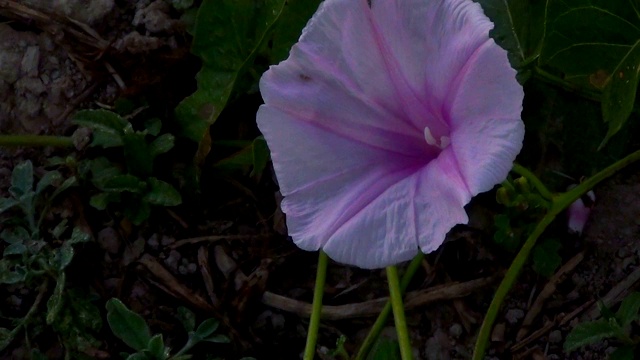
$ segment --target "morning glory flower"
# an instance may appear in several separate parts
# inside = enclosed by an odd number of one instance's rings
[[[478,4],[468,0],[370,0],[329,0],[325,0],[309,22],[287,60],[269,69],[261,78],[260,87],[265,103],[258,111],[257,121],[271,151],[276,175],[284,198],[281,205],[285,214],[290,236],[299,247],[306,250],[322,249],[335,261],[364,268],[379,268],[412,259],[420,250],[427,253],[437,249],[453,225],[469,222],[464,207],[475,194],[489,190],[505,179],[522,145],[524,127],[520,117],[524,92],[507,60],[507,53],[488,37],[493,26]]]

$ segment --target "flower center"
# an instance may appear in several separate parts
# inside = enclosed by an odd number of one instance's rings
[[[450,143],[450,138],[447,136],[442,136],[438,139],[435,138],[432,133],[430,128],[427,126],[425,126],[424,131],[424,136],[427,143],[427,144],[438,147],[438,148],[443,149],[447,147]]]

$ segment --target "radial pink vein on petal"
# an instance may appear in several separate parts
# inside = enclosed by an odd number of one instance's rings
[[[475,50],[487,40],[489,31],[493,26],[483,13],[479,4],[466,0],[429,1],[421,0],[372,0],[372,9],[376,21],[387,43],[395,54],[401,70],[413,90],[439,111],[450,86]]]
[[[389,67],[396,66],[386,45],[382,43],[371,17],[371,12],[365,0],[330,0],[324,2],[305,29],[298,44],[293,47],[289,58],[280,66],[272,67],[260,84],[265,103],[281,108],[307,122],[319,123],[355,140],[407,154],[419,154],[430,151],[424,142],[423,132],[425,120],[433,117],[424,106],[416,106],[398,92],[398,85]]]
[[[496,184],[505,179],[517,155],[521,149],[524,136],[524,124],[520,119],[524,94],[522,87],[515,80],[516,72],[509,65],[506,53],[495,44],[490,38],[480,47],[475,52],[468,62],[450,93],[447,110],[452,127],[451,145],[454,150],[460,170],[473,195],[489,190]]]
[[[324,246],[326,252],[336,260],[367,268],[380,267],[410,258],[417,252],[414,218],[410,211],[411,196],[401,185],[423,166],[414,158],[404,157],[382,150],[372,149],[333,133],[299,120],[275,108],[264,106],[258,111],[258,123],[270,147],[276,172],[284,198],[282,208],[286,215],[289,233],[299,247],[308,250],[316,250]],[[367,245],[372,257],[349,256],[348,248],[353,247],[354,235],[367,239]],[[372,225],[365,232],[376,233],[377,237],[369,237],[370,234],[352,233],[346,239],[343,235],[351,232],[345,229],[365,223]],[[338,241],[327,251],[326,246],[334,240]]]

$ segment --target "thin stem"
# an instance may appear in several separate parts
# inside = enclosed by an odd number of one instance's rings
[[[314,358],[318,332],[319,328],[322,306],[322,301],[326,277],[326,273],[328,261],[328,257],[324,251],[320,250],[319,253],[317,270],[312,309],[306,344],[305,347],[304,360],[311,360]]]
[[[506,296],[515,282],[538,238],[550,223],[554,220],[556,215],[550,210],[538,224],[526,241],[513,261],[498,288],[484,318],[483,322],[479,331],[478,337],[474,351],[473,360],[479,360],[483,359],[494,322],[498,314],[500,308]]]
[[[390,300],[385,305],[362,344],[356,356],[355,360],[362,360],[366,359],[371,349],[380,335],[392,310]],[[410,262],[401,280],[400,289],[403,296],[415,273],[420,266],[425,255],[421,252]]]
[[[597,102],[601,102],[601,97],[600,93],[586,89],[586,88],[573,84],[536,66],[533,68],[534,72],[534,76],[546,82],[557,86],[562,88],[566,90],[577,94],[589,100]]]
[[[395,266],[388,266],[386,269],[387,277],[389,285],[390,298],[393,311],[396,330],[400,347],[401,357],[402,360],[412,360],[412,350],[409,336],[404,312],[404,308],[397,269]]]
[[[0,135],[0,146],[15,146],[38,147],[44,146],[61,147],[71,147],[75,146],[71,137],[38,135]]]
[[[548,200],[553,200],[553,195],[547,188],[539,179],[535,174],[526,168],[518,164],[514,163],[512,170],[513,171],[524,177],[537,189],[541,196]]]
[[[589,191],[599,183],[635,161],[640,160],[640,149],[606,168],[569,191],[555,197],[554,198],[550,209],[527,239],[517,255],[514,259],[497,290],[486,314],[480,329],[473,356],[473,360],[479,360],[483,359],[493,325],[503,301],[515,282],[538,238],[555,218],[558,214],[583,195]]]

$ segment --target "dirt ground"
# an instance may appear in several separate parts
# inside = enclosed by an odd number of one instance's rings
[[[276,187],[267,175],[260,183],[218,178],[213,174],[200,207],[163,212],[142,228],[78,207],[88,199],[65,200],[56,211],[87,225],[97,244],[73,264],[76,271],[91,268],[73,281],[91,284],[101,304],[114,295],[145,317],[154,330],[164,332],[168,343],[183,341],[172,316],[177,306],[190,307],[200,318],[218,317],[234,343],[221,349],[224,358],[233,359],[251,355],[259,359],[301,359],[315,275],[316,254],[301,252],[287,240],[281,214],[276,210]],[[68,117],[80,108],[111,108],[117,98],[142,96],[171,104],[188,94],[197,68],[188,53],[189,39],[175,12],[164,1],[66,0],[51,6],[49,0],[0,1],[0,134],[71,134],[75,128]],[[640,227],[640,167],[632,167],[595,188],[596,202],[582,237],[565,232],[563,218],[550,230],[562,243],[563,266],[549,279],[536,274],[529,266],[525,268],[498,318],[487,359],[602,359],[618,345],[606,341],[568,355],[561,348],[568,331],[579,322],[600,316],[595,301],[602,298],[612,307],[637,286],[640,275],[640,248],[636,245]],[[411,285],[406,304],[416,359],[470,359],[476,334],[492,295],[513,255],[491,246],[488,230],[492,211],[479,200],[469,208],[471,225],[454,229],[444,247],[428,256]],[[387,294],[383,271],[366,271],[331,263],[325,293],[327,315],[320,328],[319,355],[328,360],[339,336],[346,335],[345,350],[355,353]],[[41,168],[45,159],[61,150],[43,149],[0,150],[0,189],[7,190],[11,169],[22,160],[30,159]],[[17,287],[7,290],[1,306],[19,313],[25,309],[19,303],[31,297],[31,292]],[[107,334],[95,357],[116,358],[123,345]],[[20,341],[0,354],[2,359],[21,359],[27,356]],[[51,358],[60,358],[62,351],[45,341],[41,350]],[[205,358],[206,346],[196,348],[195,359]],[[394,337],[391,321],[383,334]]]

